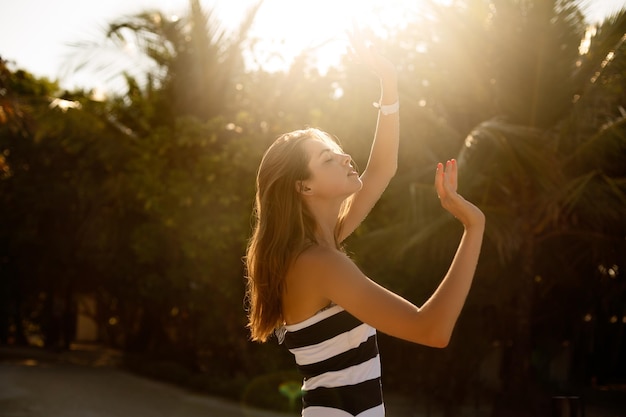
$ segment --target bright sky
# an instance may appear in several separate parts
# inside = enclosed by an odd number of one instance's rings
[[[67,44],[82,41],[102,41],[106,24],[123,16],[155,8],[171,15],[185,13],[189,0],[2,0],[0,7],[0,56],[6,60],[14,61],[17,67],[22,68],[36,75],[60,80],[63,87],[70,88],[77,86],[89,88],[98,86],[98,80],[88,73],[66,74],[68,55],[77,52]],[[272,51],[282,53],[287,61],[300,50],[326,42],[323,52],[337,57],[345,50],[344,33],[354,19],[367,26],[376,26],[376,22],[400,20],[407,12],[407,8],[415,9],[418,0],[317,0],[313,1],[297,0],[265,0],[254,24],[253,35],[265,39]],[[244,13],[256,0],[201,0],[203,7],[215,9],[227,28],[237,26]],[[596,21],[626,5],[626,0],[587,0],[587,13],[590,21]]]

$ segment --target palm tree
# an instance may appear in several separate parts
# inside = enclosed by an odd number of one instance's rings
[[[500,330],[496,334],[507,351],[502,364],[502,392],[510,395],[509,400],[529,398],[532,378],[533,314],[539,283],[556,285],[568,278],[542,277],[546,263],[554,270],[571,271],[574,260],[586,260],[585,273],[596,268],[602,258],[582,257],[580,252],[593,247],[600,253],[613,253],[617,242],[623,242],[626,231],[623,215],[626,199],[624,131],[625,52],[626,10],[609,18],[590,35],[578,1],[524,1],[495,0],[490,2],[466,1],[459,7],[433,6],[434,25],[424,23],[408,28],[402,41],[425,51],[419,58],[404,58],[403,67],[407,69],[405,110],[431,127],[421,131],[439,139],[439,144],[427,137],[421,141],[429,146],[422,150],[428,160],[446,158],[445,152],[457,153],[463,173],[461,191],[480,206],[487,215],[487,239],[477,281],[499,290],[496,296],[475,290],[487,296],[480,302],[494,305],[499,314],[491,319]],[[419,184],[407,185],[407,178],[398,180],[399,187],[410,188],[416,198],[408,199],[408,218],[413,227],[388,227],[374,231],[364,239],[371,251],[384,251],[405,260],[419,248],[435,258],[450,251],[436,236],[452,222],[444,215],[434,218],[433,205]],[[588,52],[581,54],[579,48],[583,39],[590,39]],[[545,251],[555,246],[568,257]],[[382,237],[385,249],[371,242]],[[421,173],[410,168],[413,178]],[[577,262],[573,270],[583,271]],[[614,257],[612,262],[625,262]],[[398,246],[388,242],[403,242]]]
[[[245,70],[243,59],[243,49],[251,43],[249,31],[264,0],[257,1],[246,13],[238,29],[232,33],[223,28],[214,10],[204,10],[198,0],[190,0],[188,13],[182,17],[174,16],[170,17],[159,11],[147,11],[111,22],[106,32],[106,38],[119,51],[128,58],[127,50],[137,49],[139,57],[130,62],[126,59],[110,59],[106,45],[93,45],[78,43],[79,50],[90,55],[76,69],[90,66],[109,74],[110,79],[121,74],[125,78],[127,87],[126,98],[119,100],[127,106],[127,114],[119,114],[119,121],[142,132],[150,126],[169,124],[179,116],[194,116],[202,120],[234,112],[231,96],[234,97],[235,85]],[[144,121],[137,121],[138,112],[143,113]]]
[[[232,355],[235,349],[223,347],[236,338],[241,339],[239,360],[223,363],[244,367],[245,337],[239,337],[245,327],[236,320],[220,321],[225,337],[217,339],[208,327],[217,325],[208,302],[217,310],[219,303],[241,304],[236,279],[225,279],[225,274],[240,275],[239,235],[232,225],[233,219],[246,208],[235,201],[250,190],[236,181],[250,174],[237,163],[247,151],[239,141],[225,140],[228,135],[223,125],[237,113],[235,86],[244,74],[243,50],[251,40],[249,33],[262,0],[250,8],[238,29],[232,33],[223,29],[213,12],[204,10],[199,0],[190,0],[189,13],[173,19],[158,11],[150,11],[123,18],[110,24],[106,33],[107,40],[121,50],[134,45],[147,66],[123,69],[127,92],[106,102],[96,110],[107,125],[117,128],[117,144],[126,152],[119,168],[107,184],[111,217],[97,216],[103,221],[110,221],[115,229],[107,234],[121,270],[105,286],[106,298],[124,300],[116,306],[122,322],[128,323],[127,348],[135,338],[137,349],[155,347],[166,348],[165,323],[181,320],[175,348],[197,349],[184,357],[193,361],[202,337],[203,343]],[[182,313],[174,319],[171,314],[173,303]],[[105,63],[102,68],[109,71],[120,69]],[[236,221],[244,228],[246,216]],[[251,177],[245,184],[254,184]],[[102,58],[92,60],[97,65]],[[223,311],[238,311],[223,307]]]
[[[609,248],[621,241],[626,233],[622,212],[626,199],[625,171],[618,155],[624,156],[624,113],[620,110],[625,84],[623,66],[626,61],[624,38],[626,31],[626,12],[609,19],[599,29],[586,55],[579,55],[578,49],[585,27],[576,2],[537,2],[517,19],[518,25],[505,21],[509,30],[501,29],[513,50],[520,51],[529,44],[538,46],[533,54],[521,54],[504,66],[502,75],[496,80],[505,79],[505,95],[497,95],[506,108],[504,113],[478,125],[468,137],[460,156],[470,172],[484,172],[489,167],[488,175],[474,175],[470,190],[489,211],[494,210],[503,229],[489,231],[493,235],[499,235],[498,252],[505,258],[517,260],[519,274],[511,279],[511,302],[513,306],[511,361],[504,367],[508,372],[504,386],[508,391],[523,392],[531,375],[532,320],[535,286],[542,279],[538,262],[547,255],[540,252],[551,240],[564,237],[586,241],[585,250],[591,246]],[[553,285],[561,279],[552,277]],[[526,80],[516,85],[515,80]]]

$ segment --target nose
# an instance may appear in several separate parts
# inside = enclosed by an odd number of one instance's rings
[[[350,165],[352,161],[352,159],[350,155],[348,154],[343,154],[341,155],[343,159],[343,164],[348,165]]]

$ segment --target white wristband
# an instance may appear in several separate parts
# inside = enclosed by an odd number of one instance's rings
[[[383,115],[390,115],[395,113],[399,111],[399,101],[397,101],[392,104],[388,105],[382,105],[379,103],[373,103],[374,107],[378,108]]]

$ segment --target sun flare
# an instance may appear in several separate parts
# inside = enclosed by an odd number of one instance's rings
[[[323,70],[338,62],[341,56],[345,54],[349,45],[347,33],[355,26],[369,29],[378,36],[384,36],[386,28],[403,25],[408,14],[415,12],[418,2],[407,0],[389,0],[383,3],[373,0],[320,0],[313,2],[286,0],[265,0],[258,13],[257,21],[252,30],[252,36],[259,39],[255,52],[256,65],[266,70],[280,70],[287,69],[294,58],[302,53],[309,52],[315,57],[318,68]],[[223,4],[223,12],[235,14],[233,10],[225,9],[235,2]],[[241,16],[241,4],[237,8]]]

